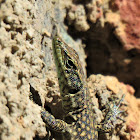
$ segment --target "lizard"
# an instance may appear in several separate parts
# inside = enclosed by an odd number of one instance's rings
[[[118,114],[122,112],[123,111],[119,111],[119,107],[121,103],[123,100],[124,96],[123,95],[121,99],[118,104],[117,106],[114,101],[113,106],[114,107],[109,107],[109,110],[107,114],[103,123],[97,124],[94,119],[94,114],[92,110],[93,105],[91,100],[89,91],[86,80],[86,76],[84,74],[79,57],[76,51],[65,43],[57,33],[53,38],[53,45],[52,43],[54,56],[57,72],[59,85],[61,98],[62,98],[62,106],[65,114],[63,118],[63,120],[59,119],[57,119],[47,111],[43,108],[42,107],[41,115],[43,119],[43,120],[46,124],[46,126],[52,130],[59,132],[63,135],[63,140],[97,140],[98,138],[98,131],[109,132],[115,127],[113,124],[116,121]]]

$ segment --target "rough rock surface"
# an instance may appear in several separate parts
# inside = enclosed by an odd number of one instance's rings
[[[91,24],[88,23],[87,19],[93,23],[96,23],[99,19],[101,26],[105,26],[106,23],[109,23],[114,29],[115,34],[122,43],[124,48],[128,50],[135,48],[139,50],[140,50],[140,27],[139,29],[140,23],[140,11],[139,9],[140,5],[140,1],[138,0],[133,1],[123,0],[93,0],[89,1],[81,2],[77,0],[72,3],[68,3],[67,5],[68,11],[68,23],[74,25],[76,30],[85,32],[91,28]],[[86,12],[87,10],[87,16],[86,14],[85,10]]]
[[[114,0],[113,4],[114,8],[116,8],[120,13],[120,18],[123,25],[124,29],[120,29],[125,33],[121,34],[119,34],[117,30],[116,33],[117,33],[120,38],[120,39],[123,43],[125,48],[128,50],[135,48],[139,50],[140,50],[140,27],[139,29],[140,25],[140,8],[139,10],[140,4],[140,0],[131,1],[123,0],[124,1],[118,0]]]
[[[40,115],[40,106],[43,106],[57,118],[62,118],[63,113],[61,105],[61,100],[59,92],[57,77],[53,60],[52,49],[52,41],[51,37],[54,23],[53,18],[61,24],[57,25],[60,27],[60,34],[65,41],[78,51],[84,69],[86,65],[85,60],[86,57],[83,48],[84,44],[80,41],[74,41],[66,32],[65,27],[63,24],[66,13],[65,7],[68,6],[73,8],[71,9],[77,9],[76,14],[78,18],[73,15],[73,10],[69,19],[73,16],[76,23],[72,21],[70,23],[74,24],[78,31],[87,31],[91,25],[87,21],[87,19],[95,23],[102,18],[102,13],[100,9],[102,3],[99,1],[88,3],[82,4],[77,8],[72,4],[70,0],[66,3],[61,1],[61,7],[57,1],[45,0],[40,1],[32,0],[6,0],[8,1],[1,0],[0,3],[0,66],[0,140],[16,140],[23,139],[27,140],[38,139],[42,140],[50,137],[56,139],[56,140],[61,139],[60,134],[51,131],[47,129]],[[134,90],[131,86],[121,83],[114,77],[105,77],[101,75],[92,75],[88,78],[88,82],[93,102],[95,106],[94,107],[95,116],[99,123],[103,118],[105,112],[101,112],[111,95],[114,95],[118,100],[124,93],[126,96],[121,109],[126,111],[127,117],[122,113],[122,118],[126,119],[126,123],[122,123],[122,121],[118,121],[115,129],[113,135],[105,134],[100,134],[100,140],[104,137],[107,139],[117,140],[124,139],[139,139],[140,124],[139,120],[140,114],[140,101],[134,97]],[[32,92],[38,96],[38,105],[29,100],[29,93]],[[136,67],[135,72],[137,75],[139,70],[137,67],[138,59],[133,59]],[[84,9],[85,5],[89,10],[89,14],[86,18],[86,10]],[[108,7],[108,0],[104,5],[104,9]],[[97,33],[96,37],[98,37],[97,31],[95,31],[94,35]],[[104,33],[107,30],[103,30]]]

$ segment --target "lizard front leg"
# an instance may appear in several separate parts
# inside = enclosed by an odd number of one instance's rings
[[[116,124],[117,118],[118,118],[124,121],[123,119],[119,118],[119,116],[118,115],[123,112],[125,112],[120,110],[119,109],[119,108],[125,96],[124,94],[121,99],[120,98],[119,102],[117,106],[114,100],[113,99],[113,104],[112,108],[111,106],[108,102],[108,106],[107,104],[108,108],[109,108],[103,123],[100,123],[96,125],[96,129],[99,131],[106,133],[107,133],[111,132],[114,127],[115,127],[115,122]]]
[[[55,119],[55,117],[49,113],[50,112],[43,110],[45,109],[42,109],[41,114],[42,117],[48,128],[50,128],[52,130],[59,132],[64,133],[68,132],[70,128],[68,124],[62,120],[58,119]]]

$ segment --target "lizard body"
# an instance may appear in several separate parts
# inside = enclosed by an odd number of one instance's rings
[[[59,132],[63,135],[63,140],[97,140],[98,138],[98,131],[107,132],[107,133],[111,131],[115,126],[116,125],[114,125],[117,119],[119,113],[123,112],[118,110],[121,103],[123,100],[124,96],[123,95],[117,106],[114,101],[113,103],[113,107],[111,107],[108,103],[109,109],[103,123],[97,124],[97,122],[95,122],[93,110],[92,111],[93,105],[90,96],[90,95],[86,80],[86,76],[85,76],[77,53],[74,49],[70,47],[56,34],[54,38],[53,39],[53,49],[54,55],[57,71],[58,79],[59,83],[60,93],[62,100],[62,105],[64,112],[63,120],[57,119],[42,107],[41,114],[41,115],[43,119],[46,124],[46,126],[52,130]],[[33,96],[31,92],[29,97],[33,102]]]
[[[76,51],[70,47],[57,35],[53,38],[53,48],[55,60],[57,71],[60,90],[62,101],[62,106],[65,113],[63,120],[57,119],[54,118],[49,112],[42,110],[41,114],[43,119],[48,127],[53,130],[54,130],[63,134],[63,139],[66,140],[97,140],[98,138],[98,130],[102,131],[107,132],[111,131],[112,127],[111,122],[115,123],[117,114],[122,112],[118,110],[119,106],[123,99],[121,99],[119,104],[117,107],[114,103],[114,105],[109,111],[106,117],[104,122],[101,124],[97,124],[94,120],[92,108],[92,103],[90,98],[85,76],[82,67],[80,63],[79,57]],[[113,121],[112,118],[116,118]]]
[[[65,112],[64,121],[60,120],[57,120],[51,115],[47,112],[46,111],[42,111],[42,115],[44,120],[48,125],[51,129],[64,133],[64,139],[81,140],[96,140],[98,136],[98,134],[96,130],[95,132],[95,127],[92,109],[92,103],[89,97],[89,91],[86,83],[86,79],[81,65],[79,59],[79,57],[76,51],[68,46],[67,44],[63,42],[61,38],[59,36],[55,36],[53,42],[53,48],[56,65],[57,68],[58,78],[60,90],[62,100],[62,104],[64,112]],[[52,126],[52,122],[54,123]]]
[[[59,36],[55,36],[54,38],[53,45],[54,54],[57,67],[59,83],[60,87],[60,91],[62,99],[62,105],[64,110],[66,114],[64,120],[71,125],[70,127],[73,135],[73,139],[79,139],[83,140],[90,139],[97,139],[97,133],[95,130],[94,120],[93,116],[92,107],[92,103],[89,97],[89,91],[86,83],[86,79],[81,65],[80,62],[79,57],[76,51],[68,46],[67,44],[63,42],[61,38]]]

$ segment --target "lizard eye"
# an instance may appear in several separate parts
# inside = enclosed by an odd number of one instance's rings
[[[70,69],[75,69],[76,70],[77,69],[73,62],[69,59],[66,61],[66,67]]]
[[[61,41],[57,40],[58,43],[61,43]]]
[[[56,40],[57,45],[58,44],[62,44],[63,43],[59,40]]]

